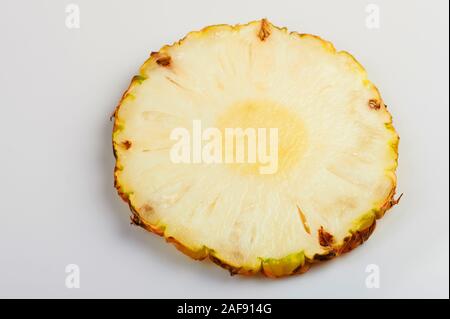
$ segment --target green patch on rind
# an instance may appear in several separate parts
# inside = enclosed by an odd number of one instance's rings
[[[284,257],[279,259],[271,258],[260,258],[264,272],[269,275],[277,277],[282,276],[287,274],[291,274],[295,272],[295,270],[304,265],[305,261],[305,256],[304,251],[297,253],[293,253]]]
[[[142,84],[147,78],[147,76],[143,75],[138,75],[134,76],[132,81],[133,83]]]
[[[353,232],[363,230],[371,226],[376,219],[376,218],[379,213],[379,209],[372,209],[372,210],[365,214],[360,217],[354,221],[352,226],[349,232]]]

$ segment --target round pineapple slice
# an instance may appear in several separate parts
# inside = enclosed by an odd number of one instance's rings
[[[114,152],[116,157],[115,186],[132,211],[132,222],[164,237],[181,251],[196,259],[209,258],[232,273],[251,274],[261,272],[267,276],[276,277],[305,272],[312,263],[345,253],[365,241],[373,231],[376,219],[382,217],[386,210],[398,202],[395,198],[398,136],[392,125],[392,119],[376,88],[368,79],[362,66],[347,52],[335,50],[332,44],[316,36],[289,32],[283,28],[277,28],[264,19],[244,25],[231,26],[225,25],[210,26],[200,31],[190,33],[182,40],[151,55],[134,78],[116,110],[113,137]],[[259,158],[256,163],[206,163],[202,162],[176,163],[170,155],[175,143],[170,133],[177,128],[185,128],[191,132],[195,121],[205,127],[215,127],[223,132],[227,128],[278,128],[278,160],[276,170],[269,174],[261,174]]]

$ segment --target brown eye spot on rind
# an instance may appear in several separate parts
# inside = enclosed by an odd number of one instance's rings
[[[122,142],[121,145],[125,150],[127,150],[131,148],[132,144],[132,142],[128,140],[126,140]]]
[[[370,99],[372,100],[369,100],[368,104],[371,109],[375,109],[376,110],[380,109],[381,105],[379,101],[374,99]]]
[[[151,52],[150,57],[154,58],[155,62],[159,65],[165,67],[169,67],[171,64],[171,57],[163,53],[157,52]]]
[[[156,60],[156,63],[161,66],[166,67],[170,66],[171,62],[171,57],[169,56],[164,56],[166,57],[161,57]]]
[[[331,234],[324,230],[323,226],[321,226],[321,227],[318,231],[319,244],[324,247],[331,247],[334,241],[334,237]]]
[[[264,41],[270,36],[271,32],[269,22],[268,23],[267,19],[262,19],[261,24],[260,30],[259,31],[258,36],[261,41]]]

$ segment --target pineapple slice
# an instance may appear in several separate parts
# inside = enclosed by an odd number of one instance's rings
[[[132,222],[164,237],[181,251],[196,259],[209,258],[234,274],[254,274],[260,272],[273,278],[306,271],[312,263],[329,259],[353,249],[369,237],[378,219],[397,202],[395,198],[398,136],[392,125],[392,120],[377,89],[368,79],[362,66],[347,52],[335,50],[331,43],[309,34],[290,33],[284,28],[278,28],[264,19],[244,25],[216,25],[189,34],[182,40],[151,55],[134,78],[115,112],[113,143],[116,158],[115,185],[120,195],[132,209]],[[170,156],[174,143],[170,132],[179,127],[192,131],[193,121],[201,121],[203,127],[215,127],[222,131],[228,128],[278,128],[278,164],[275,174],[261,174],[257,168],[259,163],[174,163]]]

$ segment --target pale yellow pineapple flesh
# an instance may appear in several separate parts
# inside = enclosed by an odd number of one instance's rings
[[[184,39],[153,54],[133,80],[115,112],[114,147],[117,159],[115,175],[117,188],[124,199],[130,203],[135,223],[166,237],[185,253],[200,259],[210,256],[214,261],[234,272],[247,274],[261,272],[271,276],[282,276],[305,270],[305,266],[324,256],[334,256],[346,251],[351,240],[364,241],[362,234],[393,204],[396,184],[397,151],[398,137],[392,125],[390,116],[377,89],[367,78],[366,72],[352,56],[343,51],[336,51],[332,44],[312,35],[290,33],[263,20],[237,26],[219,25],[188,34]],[[200,120],[203,127],[216,127],[222,131],[226,128],[278,128],[278,170],[273,174],[259,174],[258,163],[184,164],[171,162],[170,151],[174,143],[170,138],[171,131],[179,126],[191,129],[194,120]]]

